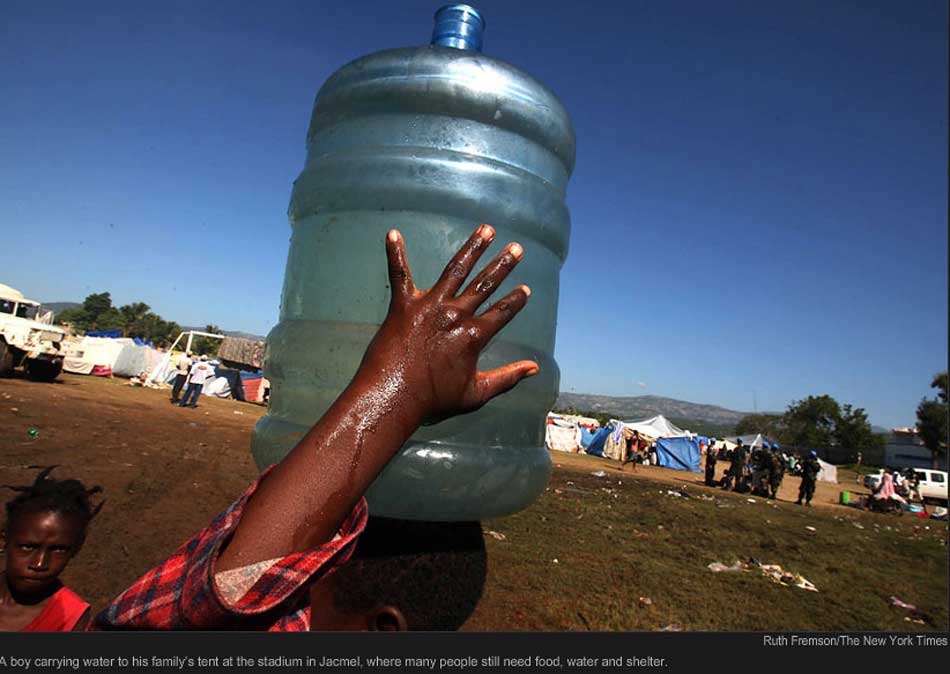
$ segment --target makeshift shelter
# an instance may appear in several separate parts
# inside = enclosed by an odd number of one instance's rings
[[[129,377],[134,377],[149,369],[148,347],[131,344],[126,344],[118,355],[113,366],[113,373],[118,376]]]
[[[603,427],[593,434],[593,436],[586,450],[587,454],[604,458],[604,448],[607,438],[612,431],[610,422],[608,425]]]
[[[659,438],[678,437],[686,437],[688,433],[674,425],[662,415],[659,415],[643,420],[623,422],[625,427],[639,432],[641,436],[645,436],[651,439]]]
[[[701,454],[698,440],[690,437],[671,437],[669,438],[659,438],[656,442],[656,451],[659,466],[681,470],[685,470],[697,473],[701,472],[700,465]]]
[[[262,369],[265,350],[265,342],[240,338],[228,337],[223,339],[217,358],[234,364],[255,369]]]
[[[633,436],[633,432],[621,421],[612,419],[602,428],[592,435],[586,446],[586,453],[592,455],[610,459],[625,459],[626,447],[626,440]],[[580,440],[583,444],[583,433]]]
[[[589,445],[593,434],[589,429],[599,427],[599,422],[595,419],[577,415],[559,414],[550,411],[547,416],[545,430],[545,444],[551,450],[571,452],[579,452]]]
[[[580,449],[581,436],[580,428],[578,425],[549,414],[545,429],[545,444],[551,450],[575,453]]]
[[[215,365],[215,375],[216,379],[224,379],[227,383],[226,391],[223,393],[214,393],[220,397],[230,397],[239,400],[245,400],[245,395],[239,370],[228,368],[221,365]],[[207,392],[207,383],[205,387],[205,392]]]
[[[258,403],[263,401],[264,393],[269,384],[261,372],[254,373],[241,371],[240,375],[246,401]]]
[[[63,362],[63,369],[67,372],[78,374],[91,374],[97,376],[111,376],[117,359],[126,345],[133,344],[131,339],[117,339],[85,336],[80,341],[71,343],[67,347],[67,352]]]

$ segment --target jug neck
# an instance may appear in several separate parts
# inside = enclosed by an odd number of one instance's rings
[[[435,14],[434,19],[435,23],[430,44],[447,47],[482,52],[482,35],[485,28],[485,21],[479,12],[473,7],[463,4],[442,6]]]

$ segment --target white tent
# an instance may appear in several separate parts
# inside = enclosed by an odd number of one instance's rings
[[[824,461],[819,458],[818,461],[821,467],[820,471],[817,478],[819,480],[835,483],[837,483],[837,467]]]
[[[644,420],[623,422],[625,427],[638,432],[643,435],[653,438],[682,437],[686,437],[688,433],[674,425],[662,415],[658,415]]]
[[[560,415],[548,412],[545,430],[545,445],[552,450],[574,453],[580,451],[581,441],[581,432],[579,419],[586,419],[569,415]],[[590,420],[596,424],[596,420]]]
[[[753,448],[763,446],[764,443],[775,444],[775,442],[768,437],[761,434],[762,433],[754,434],[749,433],[741,436],[735,436],[726,438],[724,439],[734,444],[739,444],[738,439],[742,437],[742,445]]]
[[[110,372],[123,348],[128,344],[134,344],[131,339],[120,338],[116,339],[84,336],[80,341],[69,343],[64,361],[64,370],[76,374],[90,374],[96,366],[109,368]]]

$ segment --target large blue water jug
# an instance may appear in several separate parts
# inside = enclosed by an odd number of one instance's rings
[[[497,299],[523,282],[533,290],[529,304],[483,353],[478,368],[489,369],[515,360],[534,359],[541,372],[474,413],[421,428],[388,465],[367,494],[372,514],[398,518],[460,521],[502,516],[526,507],[542,492],[550,475],[550,459],[544,444],[544,420],[559,391],[559,370],[553,358],[560,270],[567,255],[570,223],[564,195],[575,157],[575,137],[568,113],[550,90],[514,66],[480,53],[484,20],[473,8],[457,4],[437,11],[432,46],[379,51],[347,64],[330,77],[317,94],[307,140],[307,161],[293,188],[289,210],[292,234],[278,323],[268,336],[264,371],[272,386],[268,413],[255,428],[251,449],[260,468],[279,461],[323,414],[355,374],[365,349],[388,310],[389,294],[383,238],[390,227],[402,230],[416,286],[427,289],[478,224],[490,223],[498,233],[484,260],[489,260],[509,241],[519,241],[526,250],[522,263],[494,295]]]

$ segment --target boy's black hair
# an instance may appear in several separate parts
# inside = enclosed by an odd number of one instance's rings
[[[370,517],[351,560],[336,572],[333,585],[334,601],[340,610],[350,613],[368,613],[378,606],[390,605],[398,608],[405,617],[410,631],[457,630],[473,612],[481,596],[487,574],[487,556],[480,522],[443,522],[411,521],[377,517]]]
[[[89,498],[91,495],[102,492],[102,488],[98,486],[87,488],[81,481],[74,479],[58,480],[50,477],[50,473],[58,466],[54,465],[44,469],[38,474],[32,485],[24,486],[2,485],[20,494],[6,503],[6,520],[3,531],[8,533],[11,523],[19,516],[27,513],[46,512],[54,512],[78,516],[82,525],[77,546],[83,543],[89,522],[98,514],[105,502],[93,506]]]

